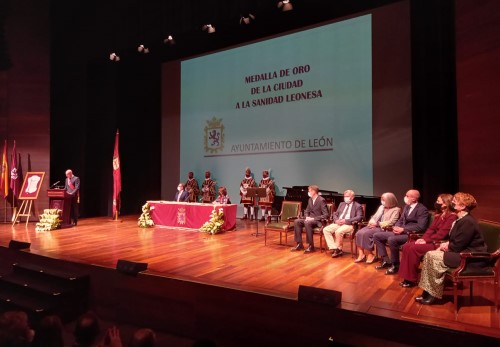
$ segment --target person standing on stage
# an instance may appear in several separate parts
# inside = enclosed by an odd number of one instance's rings
[[[215,181],[211,179],[211,175],[210,171],[206,171],[205,174],[205,180],[203,181],[201,191],[202,189],[202,202],[205,203],[212,203],[215,198],[215,189],[216,183]]]
[[[259,184],[259,188],[266,188],[266,197],[260,198],[257,204],[260,206],[262,213],[261,221],[265,221],[266,211],[270,217],[272,211],[272,207],[274,200],[275,195],[276,195],[274,182],[269,176],[269,170],[264,170],[262,174],[262,178]]]
[[[245,170],[245,175],[244,179],[240,182],[240,198],[241,196],[240,202],[244,207],[244,213],[243,220],[250,218],[252,220],[258,218],[255,215],[254,198],[250,196],[247,196],[247,188],[252,188],[256,186],[256,183],[254,179],[251,175],[251,170],[247,167]],[[250,215],[248,214],[250,209]]]
[[[189,197],[189,193],[184,189],[184,185],[182,182],[178,184],[177,191],[175,194],[174,201],[181,202],[188,202]]]
[[[185,184],[186,191],[189,193],[189,202],[196,202],[198,201],[199,191],[199,186],[198,182],[194,177],[194,173],[189,171],[188,175],[188,179]]]
[[[71,169],[67,169],[65,173],[67,177],[65,181],[65,190],[68,194],[72,196],[71,202],[70,213],[70,217],[73,221],[74,226],[77,226],[78,217],[79,191],[80,187],[80,178],[74,175]]]

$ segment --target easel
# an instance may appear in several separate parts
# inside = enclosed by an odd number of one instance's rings
[[[33,203],[32,199],[28,200],[22,200],[22,203],[17,214],[16,214],[14,219],[12,225],[15,225],[19,217],[26,217],[26,226],[28,225],[29,219],[31,215],[31,211]]]
[[[43,180],[45,172],[27,172],[18,198],[22,203],[17,213],[13,219],[12,226],[16,223],[20,217],[26,217],[26,225],[27,227],[32,211],[33,201],[37,199]]]
[[[247,188],[247,196],[251,196],[255,198],[254,204],[258,204],[259,198],[265,197],[267,196],[266,192],[266,188],[250,187],[251,188]],[[251,235],[256,237],[259,236],[258,228],[259,222],[258,218],[256,218],[257,228],[257,229],[256,233],[252,233]]]

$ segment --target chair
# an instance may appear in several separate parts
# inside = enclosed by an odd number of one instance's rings
[[[323,236],[324,238],[323,230],[325,226],[333,222],[333,214],[335,211],[335,202],[331,202],[333,203],[327,203],[328,216],[327,218],[322,220],[321,222],[321,226],[317,227],[313,229],[313,234],[319,234],[320,242],[320,252],[323,252]]]
[[[294,220],[298,218],[301,210],[302,203],[297,201],[282,201],[281,211],[279,215],[272,215],[267,217],[266,222],[264,227],[265,241],[265,245],[267,245],[267,232],[271,231],[280,232],[280,246],[282,243],[282,234],[285,233],[285,245],[287,245],[287,239],[288,233],[294,231]],[[273,217],[277,222],[272,222]]]
[[[357,251],[357,246],[355,243],[355,235],[359,229],[360,230],[364,225],[365,227],[366,213],[366,204],[361,204],[363,212],[363,216],[361,221],[352,223],[353,229],[351,232],[347,233],[344,234],[344,238],[348,240],[350,242],[351,250],[351,257],[355,257],[355,251]]]
[[[473,294],[473,283],[476,281],[493,280],[494,299],[495,311],[498,312],[498,289],[500,266],[500,223],[492,222],[483,220],[479,222],[487,247],[487,252],[465,252],[461,253],[461,262],[459,267],[449,269],[446,274],[446,278],[453,282],[453,294],[455,317],[456,320],[458,316],[458,285],[463,281],[469,281],[470,293],[470,301],[472,304]],[[482,267],[471,267],[470,264],[479,261],[486,262],[486,266]]]

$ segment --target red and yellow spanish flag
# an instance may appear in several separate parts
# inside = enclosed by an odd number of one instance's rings
[[[2,158],[2,165],[0,183],[0,190],[3,195],[6,199],[9,193],[9,174],[7,156],[7,140],[5,140]]]
[[[117,219],[119,214],[121,202],[120,200],[121,184],[121,173],[119,153],[119,131],[117,130],[115,138],[115,141],[113,157],[113,217]]]

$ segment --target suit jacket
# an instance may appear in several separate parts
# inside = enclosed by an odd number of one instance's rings
[[[354,222],[358,222],[362,220],[363,218],[363,210],[361,204],[353,200],[352,204],[353,204],[351,208],[350,214],[344,217],[346,224],[350,225]],[[340,219],[340,217],[344,211],[345,208],[347,204],[345,202],[341,202],[336,210],[333,215],[333,221],[335,222]]]
[[[174,200],[177,201],[178,199],[179,193],[180,195],[180,197],[179,201],[182,202],[188,202],[189,200],[189,192],[188,192],[185,190],[184,190],[181,192],[177,191],[175,195]]]
[[[474,218],[469,214],[457,220],[450,231],[449,240],[448,251],[444,253],[444,262],[446,266],[454,268],[459,266],[461,257],[460,256],[460,252],[486,252],[487,248],[479,226]],[[482,265],[483,263],[477,265]]]
[[[79,177],[75,176],[73,176],[69,179],[74,187],[74,189],[71,188],[68,183],[68,178],[65,179],[65,189],[67,193],[75,196],[79,194],[78,193],[80,186],[80,181]]]
[[[429,214],[427,209],[422,203],[417,203],[417,204],[408,216],[408,212],[411,206],[406,204],[399,219],[396,223],[395,226],[403,227],[405,229],[403,233],[414,232],[418,232],[425,231],[427,228],[429,218]]]
[[[326,202],[324,198],[318,195],[316,199],[314,205],[312,198],[309,198],[307,207],[304,213],[306,217],[313,217],[316,221],[320,221],[323,219],[327,219],[328,217],[328,210],[326,204]]]

